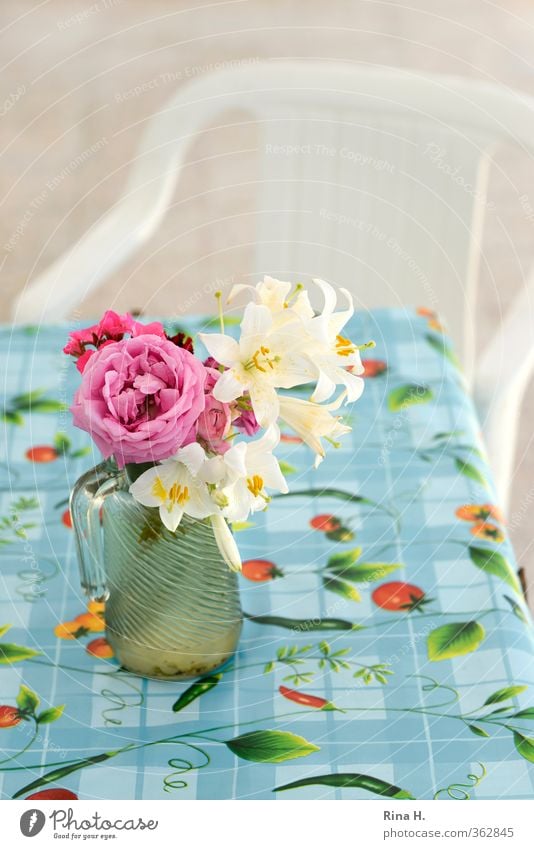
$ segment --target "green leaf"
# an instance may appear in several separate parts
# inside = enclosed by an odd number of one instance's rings
[[[485,730],[478,726],[472,725],[468,725],[469,730],[474,734],[481,737],[487,738],[490,736]]]
[[[504,688],[498,690],[488,697],[484,703],[484,706],[498,703],[510,699],[526,690],[528,686],[522,685],[517,686],[512,686]]]
[[[28,659],[41,654],[41,652],[25,647],[9,643],[0,643],[0,664],[8,664]]]
[[[10,410],[3,410],[0,415],[6,422],[20,426],[24,424],[24,419],[22,415],[16,411]]]
[[[459,437],[464,435],[464,431],[460,431],[456,430],[457,431],[439,432],[432,436],[433,440],[438,440],[449,439],[453,437]]]
[[[64,711],[65,705],[59,705],[61,706],[52,707],[43,711],[37,716],[37,720],[38,724],[48,724],[53,722],[60,718]]]
[[[529,621],[525,613],[522,608],[515,600],[508,596],[504,594],[504,599],[510,604],[512,611],[517,618],[525,624],[529,624]]]
[[[70,457],[73,459],[80,458],[89,454],[92,450],[91,446],[86,446],[76,450],[70,453]]]
[[[7,624],[7,625],[0,626],[0,637],[2,637],[12,626],[11,624]]]
[[[275,667],[275,663],[273,661],[269,661],[269,662],[265,664],[263,672],[266,674],[272,672]]]
[[[402,567],[403,563],[384,564],[386,563],[358,563],[350,567],[343,568],[339,567],[331,570],[337,575],[350,581],[368,583],[381,580],[391,573]]]
[[[356,548],[331,555],[327,563],[327,568],[335,571],[339,569],[343,569],[352,565],[358,560],[362,552],[362,547],[356,547]]]
[[[53,443],[56,450],[58,454],[64,454],[68,452],[71,446],[71,441],[67,435],[63,433],[57,433],[54,438]]]
[[[531,707],[524,709],[513,715],[513,718],[534,719],[534,707]]]
[[[513,736],[515,748],[521,756],[530,762],[534,763],[534,738],[529,738],[518,732],[514,732]]]
[[[12,398],[12,402],[15,407],[20,410],[29,410],[36,401],[44,396],[45,390],[41,389],[37,389],[29,392],[20,394]]]
[[[284,476],[288,476],[297,472],[297,468],[288,463],[284,461],[279,461],[279,466],[281,471]]]
[[[321,775],[303,779],[275,788],[273,792],[277,792],[315,785],[322,785],[334,787],[363,789],[381,796],[386,797],[406,800],[415,798],[411,793],[378,778],[363,774],[355,773],[337,773]]]
[[[219,328],[220,324],[220,319],[218,315],[215,315],[208,319],[207,319],[203,326],[205,328]],[[242,319],[237,316],[228,316],[224,315],[224,322],[225,326],[236,326],[240,325]]]
[[[485,637],[485,631],[481,624],[475,621],[446,624],[435,629],[429,634],[427,642],[428,656],[430,661],[439,661],[452,658],[470,653],[476,650]]]
[[[51,412],[60,412],[65,411],[68,409],[67,405],[59,401],[51,399],[41,399],[32,404],[32,412],[46,413]]]
[[[39,705],[40,704],[40,700],[36,693],[24,685],[21,685],[16,699],[16,703],[19,709],[20,710],[33,714]]]
[[[468,549],[471,560],[476,567],[487,573],[499,578],[509,584],[517,593],[521,592],[519,581],[511,566],[505,557],[497,551],[487,548],[470,545]]]
[[[441,336],[437,336],[430,334],[426,334],[425,338],[428,344],[435,350],[450,361],[455,367],[459,368],[459,362],[451,346],[446,343],[445,339]]]
[[[434,397],[431,389],[425,386],[416,384],[405,384],[391,391],[388,397],[388,407],[391,412],[398,412],[406,407],[430,401]]]
[[[486,487],[486,481],[483,475],[478,470],[476,467],[459,457],[455,457],[455,464],[458,471],[467,477]]]
[[[361,601],[361,596],[357,589],[350,584],[336,578],[332,578],[326,575],[323,579],[323,585],[326,590],[336,593],[342,597],[355,602]]]
[[[320,749],[302,737],[289,732],[269,730],[260,730],[247,733],[224,743],[238,757],[255,762],[272,763],[280,763],[284,761],[306,756]]]

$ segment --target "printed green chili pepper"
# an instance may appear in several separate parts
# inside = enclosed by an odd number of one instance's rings
[[[276,792],[313,785],[323,785],[344,788],[357,788],[366,790],[375,794],[391,798],[402,799],[415,799],[412,794],[396,786],[375,777],[363,774],[355,773],[339,773],[322,775],[299,780],[276,788],[272,792]]]
[[[201,679],[195,682],[187,689],[181,695],[174,704],[172,708],[173,712],[178,712],[205,693],[214,688],[222,678],[222,674],[216,674]]]
[[[366,626],[359,625],[346,620],[334,618],[324,618],[294,619],[271,615],[252,615],[244,613],[244,616],[251,621],[263,625],[271,625],[280,627],[295,631],[307,632],[312,631],[343,630],[363,630]]]

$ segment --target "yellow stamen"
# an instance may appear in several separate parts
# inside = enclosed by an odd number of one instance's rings
[[[336,340],[336,351],[339,356],[348,356],[356,352],[357,348],[350,340],[340,335],[337,335]]]
[[[264,482],[260,475],[254,475],[254,476],[247,478],[247,487],[254,497],[256,497],[261,494],[264,487]]]
[[[169,492],[169,500],[174,507],[177,502],[181,506],[187,502],[189,498],[189,494],[188,487],[186,486],[182,488],[182,486],[174,482]]]
[[[243,366],[247,370],[254,368],[261,372],[266,373],[267,369],[266,366],[271,369],[274,369],[274,363],[279,362],[279,357],[269,357],[270,351],[269,347],[261,346],[252,356],[250,360]]]
[[[153,496],[163,502],[167,500],[167,491],[164,486],[162,482],[160,477],[158,476],[154,481],[152,488],[152,492]]]

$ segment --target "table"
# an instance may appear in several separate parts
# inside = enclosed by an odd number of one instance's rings
[[[121,798],[206,799],[534,798],[534,638],[505,525],[501,520],[476,418],[447,336],[432,312],[407,308],[358,314],[350,330],[351,338],[376,340],[364,394],[351,411],[353,431],[315,472],[307,449],[286,432],[279,452],[292,489],[236,533],[245,564],[241,595],[247,616],[238,656],[219,678],[204,683],[178,702],[192,684],[143,680],[123,672],[107,653],[95,616],[83,618],[89,631],[75,640],[60,624],[88,612],[80,588],[66,499],[76,478],[99,459],[85,434],[73,429],[65,409],[78,382],[77,372],[61,353],[67,326],[0,329],[3,406],[0,507],[1,623],[0,642],[0,787],[3,798],[49,795],[95,799]],[[192,318],[188,326],[196,332],[206,321]],[[16,699],[26,718],[19,721]]]

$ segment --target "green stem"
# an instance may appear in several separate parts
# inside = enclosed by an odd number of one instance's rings
[[[27,751],[31,747],[37,736],[38,732],[38,724],[34,716],[32,718],[34,722],[34,727],[33,732],[30,739],[26,745],[20,750],[15,754],[11,756],[0,761],[0,766],[13,760],[17,759]]]

